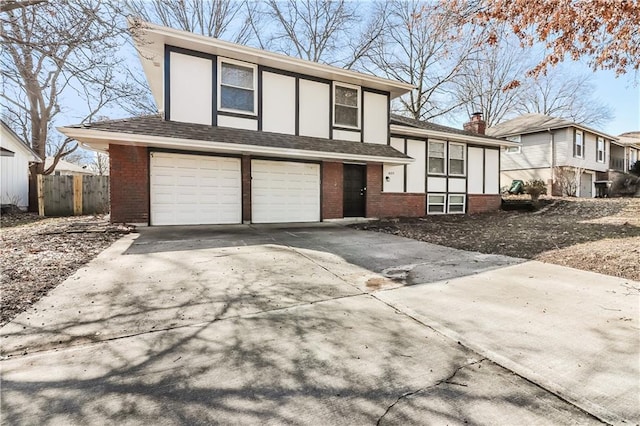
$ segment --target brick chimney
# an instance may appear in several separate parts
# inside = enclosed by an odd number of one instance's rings
[[[482,135],[486,134],[485,133],[486,127],[486,123],[483,119],[482,112],[474,112],[471,117],[469,122],[468,122],[463,125],[463,130]]]

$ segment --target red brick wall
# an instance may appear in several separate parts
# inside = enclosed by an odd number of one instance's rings
[[[473,214],[486,212],[499,210],[501,206],[501,195],[490,195],[468,194],[468,203],[467,210],[469,214]]]
[[[243,222],[251,222],[251,156],[242,156],[241,162],[242,184],[242,218]]]
[[[149,155],[146,147],[138,147],[109,144],[110,171],[111,222],[118,223],[124,222],[129,223],[149,223],[149,184],[148,180],[149,164]]]
[[[366,217],[386,218],[391,217],[421,217],[425,215],[426,209],[426,195],[415,193],[382,193],[382,184],[383,168],[381,164],[369,164],[367,167],[367,188]]]
[[[322,219],[334,219],[343,217],[343,163],[325,162],[322,165]]]

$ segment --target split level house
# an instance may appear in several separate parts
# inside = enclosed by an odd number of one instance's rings
[[[499,181],[500,147],[518,144],[484,135],[482,118],[476,115],[465,131],[391,115],[390,102],[414,89],[411,85],[150,24],[143,24],[134,37],[148,83],[160,114],[58,128],[64,134],[95,150],[110,153],[111,221],[154,225],[298,222],[313,222],[353,217],[419,217],[428,214],[471,213],[500,208]]]
[[[626,143],[611,135],[565,119],[539,114],[525,114],[487,129],[487,134],[495,137],[517,142],[518,146],[503,147],[501,154],[501,187],[511,185],[513,180],[529,180],[538,179],[547,183],[548,193],[559,196],[565,195],[559,182],[561,175],[575,179],[576,197],[593,197],[606,195],[607,189],[610,185],[615,171],[628,171],[637,149],[633,143]]]
[[[28,209],[29,201],[29,166],[33,163],[39,163],[43,161],[5,122],[0,120],[0,200],[2,205],[12,205],[24,210]]]

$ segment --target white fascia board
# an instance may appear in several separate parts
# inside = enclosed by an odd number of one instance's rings
[[[414,162],[414,158],[406,158],[384,157],[353,154],[283,148],[252,145],[195,140],[123,133],[118,133],[75,128],[60,127],[59,131],[67,136],[79,141],[85,146],[98,151],[104,151],[109,143],[137,146],[146,146],[170,149],[195,150],[235,154],[252,155],[261,155],[279,157],[320,160],[353,161],[402,165]]]
[[[357,85],[390,92],[392,98],[396,98],[413,90],[415,85],[365,74],[341,68],[301,59],[204,36],[189,32],[142,22],[141,27],[136,29],[134,41],[151,89],[159,109],[162,98],[163,84],[163,60],[165,44],[177,47],[239,60],[259,65],[325,79]]]
[[[499,140],[497,139],[494,141],[490,139],[468,135],[463,135],[452,133],[409,127],[398,125],[391,125],[391,134],[399,134],[407,136],[413,136],[425,138],[431,138],[445,140],[454,142],[471,143],[481,145],[505,147],[512,147],[520,146],[521,143],[504,140]]]

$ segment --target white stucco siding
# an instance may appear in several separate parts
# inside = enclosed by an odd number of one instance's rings
[[[500,176],[499,155],[499,151],[495,149],[485,149],[484,176],[484,194],[499,194],[499,182]]]
[[[364,142],[382,144],[387,144],[389,124],[388,123],[388,112],[389,104],[387,96],[364,91],[363,104],[364,119],[363,126]]]
[[[446,192],[447,184],[447,179],[443,177],[428,177],[427,182],[428,192]]]
[[[407,150],[406,154],[415,160],[415,161],[407,165],[407,192],[412,193],[425,193],[426,154],[426,142],[417,140],[407,140]]]
[[[262,130],[264,131],[295,135],[296,91],[296,81],[294,77],[286,76],[268,72],[262,72],[262,90],[263,94],[262,99]]]
[[[175,121],[212,125],[212,115],[213,93],[212,70],[213,62],[209,59],[172,52],[170,52],[170,91],[169,106],[170,120]]]
[[[218,123],[218,126],[225,127],[250,130],[258,130],[257,120],[253,119],[237,117],[218,115],[217,119]]]
[[[383,164],[383,192],[404,192],[404,182],[405,180],[404,175],[405,165],[395,165]],[[390,145],[397,150],[404,153],[405,150],[403,138],[390,138]]]
[[[448,181],[448,192],[461,193],[467,192],[466,191],[466,179],[460,178],[449,178]]]
[[[468,147],[468,194],[483,194],[484,164],[484,159],[483,148],[473,147]]]
[[[299,79],[299,134],[302,136],[308,136],[325,138],[329,138],[330,120],[330,93],[331,87],[327,84],[303,79]]]
[[[361,139],[361,133],[358,131],[349,131],[334,129],[333,132],[333,139],[359,142]]]

